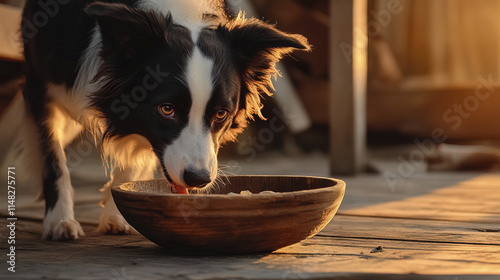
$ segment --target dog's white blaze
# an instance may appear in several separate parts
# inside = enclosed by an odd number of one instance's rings
[[[213,87],[212,73],[213,69],[213,61],[206,57],[205,58],[197,46],[193,51],[192,55],[188,62],[185,77],[187,85],[191,93],[192,105],[190,110],[189,121],[197,130],[202,128],[204,122],[204,118],[206,106],[210,98]]]
[[[152,10],[160,13],[164,15],[171,14],[174,22],[184,26],[190,30],[193,42],[195,42],[201,29],[207,25],[207,24],[203,22],[203,16],[207,14],[219,14],[220,12],[216,3],[218,1],[208,0],[142,0],[136,6],[145,10]]]
[[[212,73],[213,69],[213,61],[203,55],[199,49],[195,48],[188,62],[185,77],[185,81],[191,93],[192,104],[190,110],[188,124],[182,131],[179,137],[170,145],[165,148],[164,155],[164,161],[167,171],[173,180],[177,182],[183,182],[183,173],[187,167],[192,167],[201,170],[208,170],[214,179],[217,171],[217,161],[214,144],[210,130],[206,125],[205,120],[205,111],[213,89]]]

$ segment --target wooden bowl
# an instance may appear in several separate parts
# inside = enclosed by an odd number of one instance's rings
[[[269,252],[301,241],[318,233],[330,222],[339,207],[344,195],[345,183],[341,180],[313,177],[283,176],[226,176],[210,194],[194,194],[190,195],[174,194],[170,193],[170,185],[164,180],[139,181],[113,187],[112,192],[115,203],[126,220],[140,233],[153,242],[175,253],[194,254],[206,253],[215,254]],[[239,194],[244,190],[252,191],[251,195]],[[271,194],[259,192],[271,190],[278,193]]]

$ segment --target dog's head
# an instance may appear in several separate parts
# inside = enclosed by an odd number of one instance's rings
[[[138,133],[148,139],[161,164],[166,178],[175,185],[182,188],[200,188],[216,179],[218,170],[216,157],[219,148],[224,142],[233,141],[255,115],[261,116],[261,95],[269,94],[272,89],[271,78],[277,74],[275,63],[284,55],[297,49],[310,50],[307,41],[303,36],[283,33],[272,26],[253,19],[247,21],[241,17],[221,23],[215,26],[193,29],[175,23],[170,16],[164,16],[154,12],[135,9],[119,4],[106,4],[98,3],[87,7],[87,13],[97,20],[102,38],[101,58],[103,62],[96,78],[101,87],[93,94],[93,104],[108,121],[107,139]]]

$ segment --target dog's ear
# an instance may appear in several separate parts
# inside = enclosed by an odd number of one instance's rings
[[[166,40],[165,37],[167,25],[171,20],[171,16],[164,17],[152,12],[131,8],[123,4],[95,2],[86,8],[87,14],[96,19],[98,23],[102,36],[103,48],[104,52],[120,53],[126,58],[131,58],[141,51],[148,51],[152,48],[159,48],[165,45]]]
[[[235,140],[236,136],[247,126],[249,120],[253,120],[253,115],[257,115],[264,120],[261,112],[262,105],[261,100],[262,95],[272,95],[273,87],[271,79],[279,75],[275,65],[283,56],[297,50],[310,51],[311,47],[305,37],[297,34],[288,34],[277,29],[274,26],[255,19],[245,20],[241,14],[235,19],[230,21],[225,24],[218,27],[217,31],[232,51],[232,59],[238,71],[241,78],[241,93],[239,110],[233,121],[232,127],[228,130],[224,138],[225,141]]]

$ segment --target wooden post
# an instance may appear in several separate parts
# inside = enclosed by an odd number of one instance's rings
[[[354,174],[365,169],[366,161],[366,88],[367,64],[367,0],[330,0],[330,84],[329,119],[330,125],[330,169],[332,174]]]

